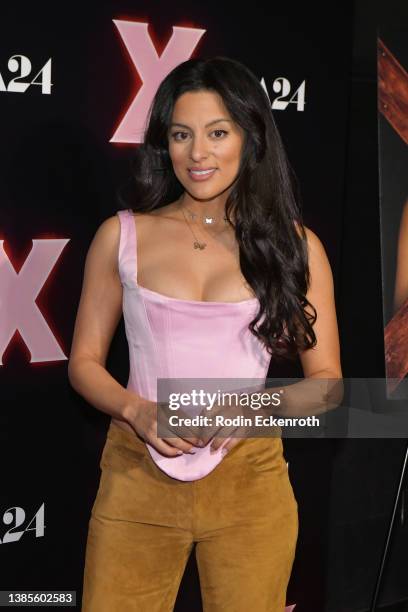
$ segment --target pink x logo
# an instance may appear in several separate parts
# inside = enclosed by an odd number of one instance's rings
[[[159,58],[148,31],[148,23],[143,23],[117,20],[113,20],[121,36],[132,61],[143,83],[129,107],[125,113],[110,142],[133,143],[139,143],[143,141],[149,107],[160,83],[164,78],[174,67],[190,58],[198,42],[206,30],[184,27],[173,26],[173,33],[166,47]]]
[[[16,272],[4,249],[4,240],[0,240],[0,365],[3,365],[2,357],[16,330],[18,330],[31,354],[30,363],[36,362],[55,361],[67,359],[56,340],[35,301],[46,281],[52,269],[69,239],[34,239],[32,248],[19,273]]]

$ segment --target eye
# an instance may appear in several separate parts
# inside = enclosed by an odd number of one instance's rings
[[[187,135],[187,133],[185,132],[177,131],[172,133],[171,136],[175,141],[183,141],[186,139],[184,138],[177,138],[177,135],[181,134],[183,135]]]
[[[228,132],[226,130],[218,129],[216,130],[215,130],[211,133],[215,133],[213,134],[218,133],[227,134]],[[215,138],[218,139],[222,139],[220,138]]]

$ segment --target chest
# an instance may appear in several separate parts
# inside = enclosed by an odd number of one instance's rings
[[[239,262],[239,250],[233,235],[225,234],[217,240],[203,233],[197,234],[197,238],[207,246],[203,249],[194,249],[194,238],[187,228],[168,228],[165,233],[162,228],[156,228],[156,231],[144,232],[137,245],[137,284],[152,290],[176,298],[188,300],[217,301],[238,301],[250,298],[254,295],[241,272]]]

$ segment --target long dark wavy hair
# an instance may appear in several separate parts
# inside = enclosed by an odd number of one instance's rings
[[[287,158],[272,112],[269,98],[257,78],[244,64],[227,57],[217,56],[209,59],[192,58],[176,66],[161,82],[150,107],[143,142],[137,148],[131,161],[132,168],[131,177],[118,191],[119,204],[136,212],[148,212],[177,200],[185,190],[175,175],[168,149],[168,131],[176,99],[185,92],[205,90],[218,93],[234,121],[243,128],[245,136],[238,173],[226,202],[226,217],[234,228],[238,245],[241,272],[259,300],[259,311],[248,327],[276,359],[294,358],[300,350],[311,348],[317,344],[313,326],[317,317],[316,310],[305,297],[310,281],[306,232],[301,217],[297,180]],[[230,211],[234,213],[235,225],[230,218]]]

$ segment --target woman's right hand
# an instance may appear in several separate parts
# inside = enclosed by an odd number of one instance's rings
[[[140,437],[156,449],[159,453],[170,457],[179,455],[183,453],[195,454],[194,448],[203,446],[202,442],[198,437],[194,436],[188,438],[184,437],[174,436],[174,432],[168,429],[169,436],[163,437],[158,437],[157,417],[158,403],[145,399],[140,403],[140,395],[137,402],[131,402],[128,408],[126,416],[126,420]],[[163,425],[161,422],[161,433],[163,430]]]

